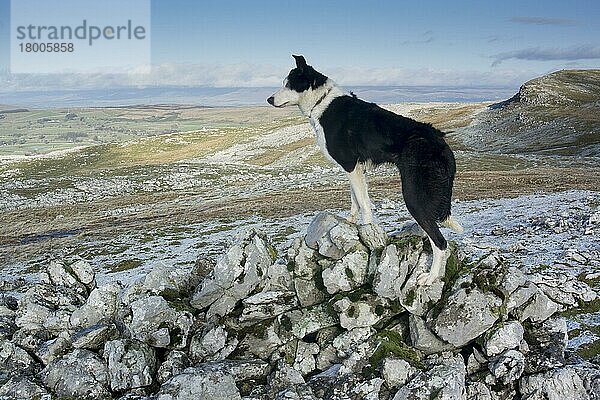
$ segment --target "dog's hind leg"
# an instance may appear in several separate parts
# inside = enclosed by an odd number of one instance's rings
[[[364,166],[360,163],[356,165],[353,171],[348,174],[351,186],[352,194],[354,200],[352,205],[356,204],[361,216],[363,224],[371,224],[373,221],[373,217],[371,203],[368,194],[368,189],[366,179],[364,173]],[[352,215],[352,208],[351,210],[351,217]]]

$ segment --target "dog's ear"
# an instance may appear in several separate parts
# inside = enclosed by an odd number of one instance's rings
[[[301,55],[292,55],[294,58],[295,59],[297,68],[302,69],[304,69],[307,65],[305,58]]]

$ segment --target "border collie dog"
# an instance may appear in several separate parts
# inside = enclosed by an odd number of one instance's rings
[[[396,164],[401,176],[403,197],[408,210],[429,238],[433,251],[433,260],[430,272],[421,274],[417,279],[419,285],[430,285],[444,274],[448,256],[447,243],[439,228],[438,223],[460,233],[463,227],[451,216],[451,197],[456,168],[453,152],[443,138],[444,134],[429,124],[419,122],[383,109],[375,104],[366,102],[346,93],[331,80],[307,64],[303,56],[295,56],[296,68],[292,69],[284,81],[284,86],[267,99],[268,103],[276,107],[297,105],[303,114],[308,117],[316,135],[317,143],[325,157],[347,171],[351,186],[351,210],[349,220],[355,224],[360,214],[363,224],[373,223],[371,203],[368,197],[365,170],[369,167],[387,163]]]

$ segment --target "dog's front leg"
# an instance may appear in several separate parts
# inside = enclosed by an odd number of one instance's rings
[[[348,174],[351,186],[352,195],[360,212],[363,224],[370,224],[373,222],[373,218],[371,204],[368,194],[368,190],[364,172],[364,167],[358,163],[354,170]],[[352,208],[351,210],[351,216],[352,214]]]
[[[351,201],[351,206],[350,215],[347,220],[351,223],[355,224],[358,220],[359,206],[353,191],[351,187],[350,193]]]

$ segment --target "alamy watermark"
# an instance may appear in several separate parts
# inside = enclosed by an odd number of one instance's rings
[[[104,73],[127,72],[150,66],[150,0],[104,0],[100,1],[80,0],[11,0],[11,73]]]

